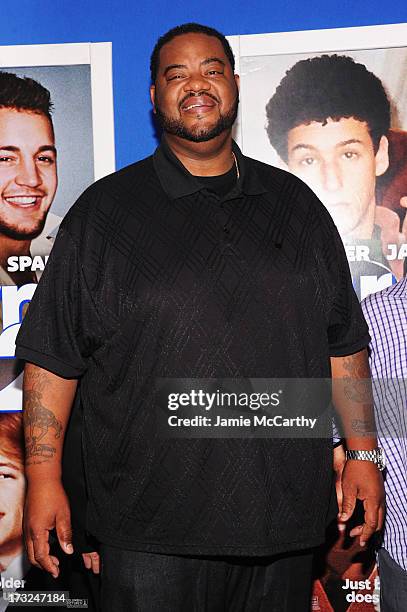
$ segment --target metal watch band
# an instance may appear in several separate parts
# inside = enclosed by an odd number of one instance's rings
[[[370,450],[346,450],[346,459],[361,460],[371,461],[376,464],[379,470],[382,471],[385,467],[385,463],[383,450],[380,448]]]

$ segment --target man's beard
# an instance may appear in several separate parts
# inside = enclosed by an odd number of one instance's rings
[[[29,227],[20,226],[18,225],[10,225],[4,222],[0,218],[0,234],[14,240],[32,240],[36,238],[40,235],[44,228],[47,215],[46,213],[44,216]]]
[[[172,135],[174,135],[192,142],[206,142],[218,136],[227,130],[231,129],[237,117],[239,99],[237,95],[231,107],[225,114],[221,113],[218,119],[212,126],[204,127],[199,127],[199,119],[197,128],[193,130],[186,127],[184,123],[181,119],[175,119],[168,116],[160,110],[158,104],[156,107],[156,117],[163,131]]]

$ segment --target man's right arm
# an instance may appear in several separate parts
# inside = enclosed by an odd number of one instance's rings
[[[59,542],[63,551],[69,554],[73,552],[69,502],[62,485],[61,474],[61,463],[64,437],[77,387],[77,379],[65,379],[35,365],[27,363],[25,368],[23,389],[24,399],[24,431],[26,451],[26,460],[25,469],[28,487],[26,498],[24,521],[24,532],[29,560],[34,565],[48,571],[55,577],[59,575],[58,558],[49,554],[49,531],[55,528]]]

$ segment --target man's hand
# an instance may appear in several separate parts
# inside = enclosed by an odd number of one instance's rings
[[[94,551],[93,552],[87,553],[82,553],[82,556],[84,564],[87,569],[91,569],[94,574],[99,574],[100,572],[100,557],[98,553],[99,552]]]
[[[339,525],[344,524],[350,519],[354,511],[357,498],[363,502],[364,510],[364,524],[353,528],[350,533],[350,537],[360,536],[360,545],[364,546],[369,538],[376,532],[382,529],[384,519],[385,509],[385,497],[382,474],[373,462],[360,460],[348,460],[346,463],[342,473],[342,491],[343,497],[338,520]]]
[[[42,481],[38,480],[29,484],[26,497],[24,517],[24,533],[28,556],[30,563],[49,572],[55,579],[59,574],[59,561],[55,556],[50,555],[49,536],[49,531],[55,528],[60,546],[65,553],[69,554],[73,553],[71,524],[69,503],[65,492],[59,479]]]

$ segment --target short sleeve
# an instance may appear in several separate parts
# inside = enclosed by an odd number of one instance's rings
[[[101,343],[103,339],[99,317],[86,284],[77,247],[68,230],[61,225],[50,256],[16,339],[16,356],[66,378],[77,378],[84,374],[87,368],[88,359]]]
[[[357,296],[353,287],[349,266],[343,242],[332,218],[326,208],[314,193],[306,184],[302,183],[303,188],[302,197],[307,200],[309,205],[308,209],[313,219],[314,229],[312,235],[319,273],[320,281],[320,288],[325,304],[325,320],[329,357],[341,357],[353,354],[367,347],[370,340],[369,331]]]
[[[329,352],[331,357],[340,357],[353,354],[367,347],[370,340],[368,327],[363,315],[361,307],[353,286],[351,275],[343,243],[335,226],[331,219],[331,249],[332,265],[330,271],[332,275],[332,289],[327,333],[328,333]]]

